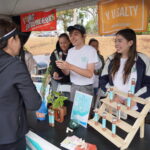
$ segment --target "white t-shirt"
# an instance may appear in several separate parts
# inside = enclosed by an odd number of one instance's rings
[[[88,64],[96,63],[98,62],[98,58],[96,50],[92,47],[88,45],[84,45],[81,49],[77,49],[74,47],[69,50],[68,53],[66,60],[67,62],[83,69],[86,69]],[[94,82],[94,74],[93,77],[89,78],[83,76],[73,71],[70,71],[70,78],[72,83],[78,85],[86,85],[93,84]]]
[[[132,66],[131,74],[129,76],[129,78],[128,78],[126,83],[124,85],[123,81],[123,77],[125,64],[127,60],[126,58],[121,58],[120,61],[120,66],[118,72],[116,72],[113,82],[115,87],[121,91],[127,93],[128,93],[129,89],[130,90],[131,86],[131,82],[132,78],[134,78],[136,83],[137,80],[137,72],[134,64],[133,68]]]

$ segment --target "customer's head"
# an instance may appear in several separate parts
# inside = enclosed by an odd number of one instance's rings
[[[69,36],[65,33],[63,33],[59,35],[58,41],[60,49],[64,52],[67,52],[70,47],[71,42],[70,41]]]
[[[135,63],[135,59],[137,55],[136,46],[136,36],[135,32],[131,29],[125,29],[121,30],[116,33],[116,37],[115,42],[116,52],[114,56],[114,59],[112,65],[111,73],[114,78],[115,76],[115,75],[118,70],[120,66],[120,60],[121,58],[125,58],[127,59],[125,64],[123,77],[124,83],[125,84],[128,79],[129,76],[131,72],[132,68]]]
[[[93,38],[91,40],[90,38],[89,45],[91,45],[93,47],[98,51],[99,51],[99,44],[98,40],[97,40]]]
[[[131,29],[125,29],[118,31],[116,34],[115,46],[118,54],[119,52],[121,55],[125,55],[129,56],[134,55],[135,57],[136,51],[136,36],[135,32]]]
[[[19,54],[21,45],[20,44],[20,40],[18,36],[18,31],[17,33],[16,25],[14,23],[9,20],[4,19],[0,19],[0,49],[2,49],[7,53],[13,56],[17,56]]]
[[[77,46],[82,45],[85,43],[85,37],[86,31],[84,27],[81,25],[77,24],[73,26],[69,26],[67,29],[67,31],[69,32],[71,43],[72,41],[73,46]]]

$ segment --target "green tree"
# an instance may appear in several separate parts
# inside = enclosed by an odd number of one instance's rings
[[[69,24],[73,22],[75,24],[79,24],[84,25],[87,30],[87,33],[94,33],[94,34],[98,32],[98,27],[97,10],[97,6],[90,6],[92,7],[87,7],[77,8],[75,9],[62,11],[57,13],[57,17],[59,22],[63,23],[63,27],[65,32]]]
[[[66,31],[69,23],[73,21],[73,12],[74,14],[73,10],[74,9],[70,10],[67,10],[58,12],[57,15],[57,20],[61,22],[62,24],[63,22],[63,26],[65,32]]]
[[[81,24],[83,24],[83,23],[87,17],[91,18],[86,22],[85,27],[87,31],[87,33],[93,34],[97,34],[98,32],[98,19],[97,6],[89,6],[91,7],[87,6],[89,7],[84,7],[79,9],[79,12],[83,15],[80,15],[80,18],[78,20],[82,19],[80,20]]]

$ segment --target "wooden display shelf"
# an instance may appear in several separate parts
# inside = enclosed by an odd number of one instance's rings
[[[135,118],[138,118],[140,113],[134,110],[132,110],[130,109],[129,111],[125,105],[121,105],[121,110],[125,113]],[[117,103],[115,102],[111,102],[110,104],[110,100],[107,98],[100,101],[102,101],[102,102],[111,107],[117,109]]]
[[[110,129],[107,128],[104,132],[102,129],[102,124],[100,123],[97,124],[99,125],[95,125],[95,123],[92,119],[88,121],[88,124],[94,128],[105,137],[110,140],[110,141],[116,145],[118,146],[116,147],[121,147],[124,143],[124,139],[123,139],[117,135],[116,136],[115,138],[112,137],[112,133]]]
[[[131,125],[122,120],[121,120],[117,123],[117,127],[118,127],[128,133],[131,131],[132,127]],[[108,121],[111,122],[112,122],[112,118],[115,116],[109,113],[106,115]],[[99,115],[102,116],[102,114],[100,111]]]
[[[98,122],[96,125],[95,122],[93,119],[89,119],[88,124],[96,130],[120,149],[120,150],[124,150],[128,148],[129,145],[133,139],[139,128],[140,130],[140,138],[144,138],[144,130],[145,122],[144,124],[145,118],[150,109],[150,98],[148,99],[144,99],[133,95],[132,100],[144,105],[144,106],[141,112],[138,112],[134,110],[128,110],[126,106],[125,105],[121,105],[121,111],[128,115],[129,115],[135,118],[136,119],[133,125],[131,125],[124,120],[119,119],[121,120],[120,121],[116,123],[116,126],[127,133],[125,139],[116,134],[116,135],[114,138],[112,135],[112,131],[106,127],[106,128],[105,132],[102,128],[102,124]],[[102,104],[98,110],[98,114],[101,116],[104,111],[107,111],[106,120],[107,120],[112,123],[112,118],[116,115],[112,114],[111,108],[112,109],[116,109],[117,107],[117,103],[115,102],[110,102],[109,98],[108,97],[105,99],[101,100]],[[127,94],[120,91],[114,88],[114,94],[127,98]],[[107,109],[109,108],[110,110]]]
[[[132,99],[136,102],[141,104],[145,104],[144,105],[150,102],[142,98],[135,96],[134,95]],[[122,92],[115,88],[114,87],[114,92],[117,93],[119,92],[119,95],[123,97],[127,97],[129,95],[126,93]]]

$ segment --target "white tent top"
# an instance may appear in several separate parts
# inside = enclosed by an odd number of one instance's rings
[[[0,15],[5,15],[14,16],[19,15],[25,13],[37,11],[47,11],[56,8],[57,10],[57,11],[69,9],[81,7],[93,5],[94,5],[100,0],[0,0]]]

